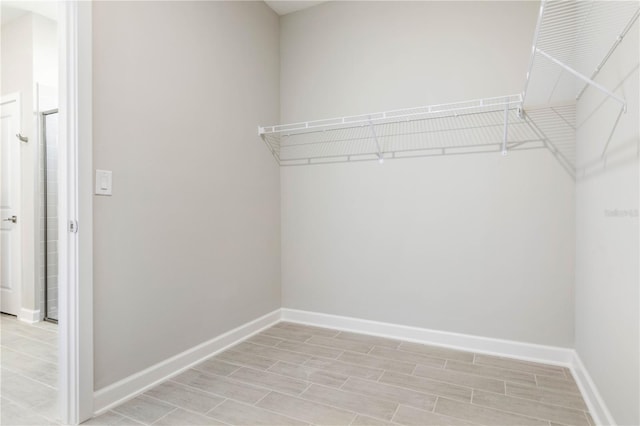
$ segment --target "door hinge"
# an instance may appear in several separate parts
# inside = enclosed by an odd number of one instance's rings
[[[73,233],[77,233],[78,231],[78,222],[75,220],[70,220],[69,223],[69,232]]]

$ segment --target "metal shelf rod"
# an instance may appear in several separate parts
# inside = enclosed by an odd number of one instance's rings
[[[536,48],[536,52],[540,54],[552,62],[558,65],[562,68],[585,82],[590,85],[591,85],[617,101],[623,106],[623,109],[626,113],[626,101],[622,98],[616,95],[607,89],[603,86],[587,77],[550,55],[538,48]]]
[[[627,25],[616,39],[605,56],[601,61],[596,67],[594,71],[590,77],[591,80],[594,80],[615,50],[622,41],[640,15],[640,7],[635,13]],[[580,91],[576,97],[576,101],[580,99],[582,95],[589,85],[587,82]]]

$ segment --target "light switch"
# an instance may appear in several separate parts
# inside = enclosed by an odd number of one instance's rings
[[[95,195],[112,195],[112,171],[96,170],[95,185]]]

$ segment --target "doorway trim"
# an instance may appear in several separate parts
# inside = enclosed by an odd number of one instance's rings
[[[93,413],[93,287],[92,172],[92,3],[87,0],[58,1],[59,13],[59,59],[60,63],[59,142],[58,158],[59,164],[59,293],[59,388],[61,419],[64,424],[77,424],[91,417]]]

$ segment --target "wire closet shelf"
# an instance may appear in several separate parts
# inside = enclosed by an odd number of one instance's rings
[[[441,155],[449,155],[476,152],[500,152],[505,153],[509,150],[543,148],[544,144],[538,134],[529,126],[526,118],[522,113],[522,98],[520,94],[506,96],[396,110],[289,124],[259,127],[259,133],[280,166],[376,160],[382,162],[386,159]]]
[[[595,81],[606,63],[640,16],[640,3],[636,1],[564,0],[542,0],[523,92],[520,94],[329,119],[259,127],[258,132],[280,166],[375,160],[382,162],[387,159],[502,151],[547,148],[571,175],[575,175],[575,133],[582,123],[576,123],[576,103],[589,87],[615,102],[620,107],[603,151],[604,156],[620,119],[626,108],[626,100],[616,92],[617,88],[607,88]]]

